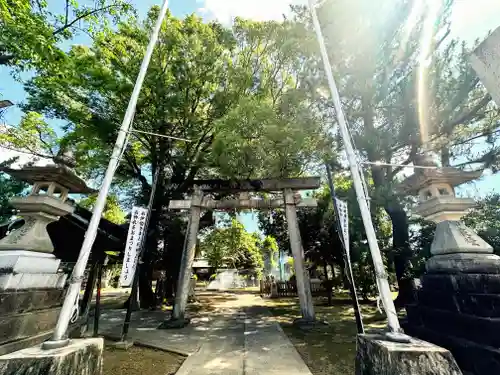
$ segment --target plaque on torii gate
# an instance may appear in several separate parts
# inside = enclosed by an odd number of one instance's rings
[[[316,322],[309,277],[304,264],[304,256],[299,229],[296,211],[296,207],[317,207],[317,199],[309,198],[303,198],[295,191],[316,189],[320,187],[320,177],[308,177],[306,178],[250,180],[231,181],[219,180],[198,180],[193,183],[194,192],[191,199],[170,201],[169,209],[180,210],[190,210],[189,220],[183,250],[174,307],[171,318],[161,324],[159,328],[177,328],[185,326],[190,321],[184,317],[189,294],[192,264],[194,260],[201,210],[233,209],[262,209],[285,208],[288,229],[296,276],[297,288],[302,316],[299,322],[309,324]],[[204,196],[204,192],[216,192],[240,192],[239,199],[217,200]],[[283,198],[273,199],[250,199],[248,192],[265,192],[283,191]]]

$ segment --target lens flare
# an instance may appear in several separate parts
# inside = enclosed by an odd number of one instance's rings
[[[420,130],[421,140],[424,149],[428,149],[429,136],[433,129],[429,109],[430,105],[429,75],[428,75],[432,52],[436,22],[438,18],[442,3],[435,0],[426,0],[427,10],[423,25],[422,33],[420,43],[420,52],[418,70],[417,95],[418,103],[418,117]]]

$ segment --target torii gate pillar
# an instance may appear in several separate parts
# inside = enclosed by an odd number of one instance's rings
[[[296,205],[293,191],[290,189],[285,189],[284,194],[286,211],[286,215],[291,249],[294,261],[294,265],[296,277],[297,289],[302,316],[297,323],[311,323],[315,322],[315,314],[312,296],[309,276],[304,264],[304,255],[298,223],[296,209]]]
[[[189,324],[189,320],[185,316],[185,312],[189,295],[192,267],[195,255],[202,207],[203,194],[200,189],[196,189],[191,201],[190,215],[186,232],[179,274],[175,296],[175,301],[172,314],[171,319],[163,322],[160,326],[159,329],[172,328],[181,328]]]

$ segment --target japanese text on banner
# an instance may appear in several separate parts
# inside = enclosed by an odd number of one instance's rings
[[[120,285],[123,287],[130,287],[132,283],[137,265],[142,239],[146,229],[145,226],[147,214],[147,210],[146,208],[134,206],[132,210],[125,249],[122,269],[120,277]]]
[[[349,230],[348,209],[347,202],[341,200],[335,197],[336,201],[336,205],[338,210],[338,215],[340,220],[340,224],[342,229],[343,234],[343,238],[345,245],[346,253],[348,257],[350,257],[349,234]]]

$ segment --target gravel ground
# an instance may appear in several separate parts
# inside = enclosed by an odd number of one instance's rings
[[[112,348],[106,345],[104,353],[103,375],[174,375],[186,357],[163,351],[135,346],[126,351]]]

